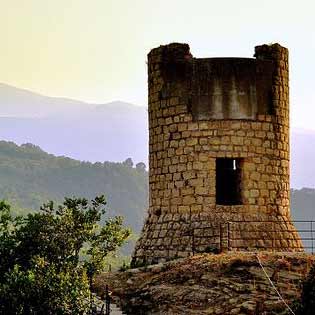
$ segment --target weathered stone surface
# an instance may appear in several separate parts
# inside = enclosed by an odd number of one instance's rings
[[[212,255],[205,254],[161,264],[157,267],[151,266],[140,268],[135,272],[129,271],[103,274],[96,279],[95,286],[100,296],[104,290],[105,284],[109,285],[116,302],[122,305],[127,314],[148,315],[156,314],[189,315],[201,315],[212,314],[225,315],[230,314],[239,315],[244,314],[277,315],[284,314],[286,307],[279,298],[267,279],[258,262],[256,254],[231,252],[227,254]],[[291,306],[299,298],[301,290],[301,283],[315,260],[315,256],[302,253],[275,253],[259,252],[259,258],[271,279],[285,301]]]
[[[149,202],[148,217],[141,237],[137,244],[133,257],[133,263],[157,262],[161,259],[171,259],[215,247],[221,249],[226,245],[226,225],[228,221],[241,220],[248,222],[255,220],[275,221],[273,226],[278,232],[271,232],[271,228],[263,229],[266,224],[251,224],[235,226],[240,239],[228,243],[229,247],[251,249],[301,250],[302,246],[298,236],[290,222],[289,203],[289,95],[288,72],[288,50],[278,44],[255,47],[255,58],[219,58],[201,59],[193,58],[186,44],[174,43],[153,49],[148,55],[149,119]],[[242,166],[241,205],[218,205],[216,197],[216,158],[228,158],[241,159]],[[279,223],[287,220],[290,231]],[[195,228],[205,229],[204,233],[194,231]],[[173,223],[162,229],[160,224]],[[193,215],[200,214],[199,218]]]

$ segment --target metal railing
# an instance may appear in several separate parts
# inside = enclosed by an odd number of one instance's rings
[[[90,312],[89,314],[92,315],[110,315],[111,312],[110,307],[111,301],[109,289],[107,284],[106,286],[105,291],[105,296],[104,301],[101,300],[95,296],[94,295],[94,299],[91,299]]]
[[[313,254],[315,250],[315,221],[296,220],[294,221],[259,221],[229,221],[226,228],[227,250],[249,250],[253,249],[266,250],[282,250],[288,249],[288,251],[299,250],[303,251],[304,250]]]

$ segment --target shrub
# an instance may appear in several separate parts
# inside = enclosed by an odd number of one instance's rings
[[[85,199],[66,198],[63,204],[57,207],[51,202],[44,205],[39,213],[30,214],[25,217],[13,218],[10,214],[10,206],[4,202],[0,202],[0,314],[15,315],[41,314],[56,315],[72,314],[85,315],[89,310],[89,303],[91,296],[90,290],[93,276],[104,267],[105,257],[122,245],[130,233],[129,229],[123,228],[121,216],[107,219],[102,227],[98,224],[105,213],[104,207],[106,203],[103,195],[89,202]]]

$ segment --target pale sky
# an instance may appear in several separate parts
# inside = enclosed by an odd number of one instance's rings
[[[195,57],[235,56],[252,57],[255,45],[278,42],[290,49],[291,91],[291,126],[315,130],[315,8],[315,0],[229,0],[74,0],[0,0],[0,36],[1,40],[0,69],[0,82],[35,91],[46,95],[67,97],[92,102],[103,103],[115,100],[121,100],[145,106],[147,102],[147,85],[146,54],[154,47],[172,42],[188,42]]]

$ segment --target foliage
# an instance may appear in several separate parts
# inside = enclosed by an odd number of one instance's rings
[[[123,163],[123,165],[127,165],[125,166],[132,168],[133,166],[133,162],[131,158],[127,158]]]
[[[83,268],[63,269],[58,270],[53,263],[47,263],[43,260],[38,259],[36,264],[34,260],[34,266],[25,269],[18,265],[15,265],[12,271],[5,273],[6,277],[4,282],[0,284],[0,299],[1,303],[0,310],[1,314],[81,314],[86,314],[89,309],[89,300],[90,294],[89,283]]]
[[[139,171],[145,172],[146,171],[146,167],[145,163],[141,162],[140,162],[136,164],[136,169]]]
[[[6,202],[0,201],[0,314],[61,314],[87,314],[91,294],[90,289],[92,277],[104,267],[105,257],[122,245],[131,232],[122,226],[122,217],[108,218],[103,225],[98,224],[105,213],[104,207],[106,203],[103,195],[89,202],[85,198],[66,198],[62,205],[55,207],[53,202],[46,203],[38,213],[33,213],[26,216],[13,218],[10,212],[10,207]]]

